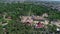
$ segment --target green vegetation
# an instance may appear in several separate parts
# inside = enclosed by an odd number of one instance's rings
[[[9,15],[12,16],[13,18],[18,17],[22,15],[29,15],[29,12],[30,12],[30,15],[40,15],[44,13],[48,13],[49,14],[49,18],[52,18],[52,19],[60,19],[60,12],[59,11],[54,10],[50,8],[48,8],[41,5],[34,5],[32,2],[31,4],[26,4],[26,3],[11,3],[11,4],[10,3],[0,3],[0,14],[4,14],[4,13],[7,13],[7,15]],[[31,12],[30,11],[31,11]]]
[[[45,13],[49,14],[49,17],[47,18],[52,19],[60,19],[60,12],[47,7],[45,7],[41,5],[34,5],[33,3],[29,4],[21,3],[10,3],[12,4],[8,3],[0,3],[0,21],[1,23],[4,19],[3,20],[3,15],[10,16],[13,18],[11,19],[13,20],[9,21],[8,25],[4,26],[5,27],[0,27],[0,33],[2,30],[2,28],[7,28],[9,33],[10,34],[25,34],[22,32],[25,32],[27,34],[31,34],[31,33],[33,29],[33,28],[30,27],[32,26],[23,25],[20,21],[20,16],[25,15],[25,16],[36,15],[43,15],[41,14]],[[53,30],[53,27],[51,27],[54,32],[56,30]],[[1,32],[0,34],[2,34]],[[26,32],[26,30],[27,30],[27,31]]]

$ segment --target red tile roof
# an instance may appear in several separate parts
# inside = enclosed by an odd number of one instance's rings
[[[43,24],[39,22],[39,23],[36,24],[36,28],[43,28]]]

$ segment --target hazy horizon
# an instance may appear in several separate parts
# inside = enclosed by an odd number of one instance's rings
[[[36,2],[41,1],[59,1],[60,3],[60,0],[0,0],[0,2],[13,2],[16,1],[14,2],[20,1],[18,2],[30,1]]]
[[[13,1],[60,1],[60,0],[10,0]]]

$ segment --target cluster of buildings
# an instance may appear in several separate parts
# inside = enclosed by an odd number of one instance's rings
[[[34,28],[42,28],[45,27],[45,25],[47,25],[51,23],[52,25],[56,25],[57,26],[60,27],[60,20],[56,19],[50,21],[48,18],[49,15],[47,13],[42,14],[41,16],[35,16],[35,15],[32,15],[32,16],[20,16],[20,19],[21,19],[21,23],[23,23],[24,25],[28,25],[28,26],[34,26]],[[8,24],[8,20],[12,20],[12,17],[10,16],[5,17],[5,16],[3,17],[6,21],[0,22],[0,24],[2,24],[2,26],[4,26]],[[60,29],[59,28],[57,28],[57,31],[60,31]],[[3,28],[5,30],[5,28]],[[49,23],[49,22],[51,22]],[[7,22],[6,22],[7,21]]]
[[[35,26],[35,28],[41,28],[45,26],[43,25],[48,25],[50,22],[53,26],[53,24],[59,27],[60,27],[60,20],[56,19],[50,21],[48,18],[49,15],[46,13],[45,13],[40,16],[34,16],[36,15],[28,16],[20,16],[21,21],[23,24],[27,24],[31,26]],[[13,17],[9,16],[4,17],[6,16],[3,17],[7,22],[3,22],[0,23],[3,25],[3,26],[9,24],[7,23],[8,21],[12,19],[12,18]]]
[[[41,16],[33,16],[35,15],[31,16],[21,16],[21,22],[25,24],[27,24],[31,26],[35,26],[35,28],[40,28],[44,27],[44,23],[46,26],[49,22],[48,18],[47,20],[48,15],[49,14],[45,13]]]
[[[48,25],[49,23],[48,15],[49,14],[46,13],[42,14],[42,16],[33,16],[35,15],[31,16],[21,16],[20,19],[21,17],[21,22],[25,24],[27,24],[31,26],[35,26],[35,28],[41,28],[45,26],[43,25]],[[52,19],[51,24],[57,25],[56,26],[60,27],[60,20],[55,20],[57,21],[53,20]]]

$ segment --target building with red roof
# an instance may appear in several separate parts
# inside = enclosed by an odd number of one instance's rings
[[[36,24],[35,27],[36,28],[43,28],[44,27],[43,23],[40,23],[40,22]]]

